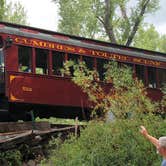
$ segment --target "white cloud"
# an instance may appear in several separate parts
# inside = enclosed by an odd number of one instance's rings
[[[161,34],[166,34],[166,23],[162,23],[164,24],[160,24],[156,26],[156,30]]]
[[[53,30],[55,31],[57,29],[58,19],[57,8],[55,3],[54,3],[50,0],[8,0],[8,2],[10,1],[14,2],[18,2],[19,1],[24,7],[27,12],[28,20],[28,21],[30,24],[30,26],[36,27],[44,29]]]

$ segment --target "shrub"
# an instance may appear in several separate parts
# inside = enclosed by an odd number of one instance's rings
[[[56,150],[52,151],[52,155],[48,161],[44,161],[41,165],[45,166],[49,165],[68,166],[102,166],[100,165],[107,166],[115,165],[118,166],[130,166],[130,165],[134,166],[138,166],[147,165],[156,166],[160,164],[160,157],[156,153],[155,147],[151,144],[140,134],[138,130],[140,125],[145,125],[151,134],[157,137],[159,137],[166,134],[166,124],[164,120],[158,117],[150,115],[146,115],[146,117],[142,120],[129,119],[117,120],[113,122],[107,123],[98,122],[90,123],[86,129],[82,131],[80,138],[70,137],[72,138],[68,140],[61,146],[57,146]]]
[[[8,150],[10,151],[2,152],[0,154],[0,165],[9,166],[21,166],[22,164],[22,156],[19,150]]]

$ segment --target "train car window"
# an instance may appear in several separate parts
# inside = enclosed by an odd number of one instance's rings
[[[63,68],[63,64],[65,60],[65,54],[66,53],[60,52],[53,51],[52,54],[52,60],[53,70],[52,68],[53,72],[53,75],[56,75],[63,76],[61,73],[60,69]]]
[[[164,85],[165,83],[166,85],[166,69],[158,69],[158,73],[159,85],[161,89]]]
[[[105,70],[104,65],[108,63],[108,60],[104,59],[97,58],[97,70],[99,74],[100,80],[104,80],[104,73],[106,72],[106,68]]]
[[[88,69],[93,70],[94,64],[94,58],[86,56],[82,56],[82,59],[85,63]]]
[[[38,49],[37,47],[36,52],[36,74],[48,74],[48,57],[49,51],[44,49]]]
[[[139,80],[143,80],[142,81],[145,85],[145,67],[141,65],[135,65],[135,70],[136,76]]]
[[[157,86],[156,73],[156,68],[152,67],[148,67],[147,70],[148,68],[148,87],[152,88],[156,88]]]
[[[0,48],[4,47],[3,46],[3,40],[1,36],[0,37]]]
[[[4,55],[3,48],[0,48],[0,83],[4,83],[4,68],[5,70],[4,65]]]
[[[73,62],[78,64],[80,59],[80,55],[76,54],[68,54],[68,60],[70,60],[75,61]],[[72,68],[74,67],[70,67],[70,71],[72,76],[73,76],[74,69]]]
[[[71,60],[75,62],[76,63],[78,63],[80,59],[80,55],[76,54],[68,54],[68,60]]]
[[[130,63],[118,62],[118,66],[121,67],[126,67],[130,68],[131,71],[133,71],[133,64]]]
[[[126,66],[130,68],[131,69],[133,69],[133,64],[129,63],[121,63],[122,66]]]
[[[31,64],[32,54],[32,49],[31,47],[19,46],[18,49],[18,65],[19,63],[18,70],[21,72],[29,72],[33,71],[31,69],[31,66],[32,62]]]

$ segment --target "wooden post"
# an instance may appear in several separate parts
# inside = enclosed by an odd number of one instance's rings
[[[30,111],[30,112],[32,123],[32,134],[35,129],[36,131],[36,127],[34,114],[33,110]]]
[[[78,132],[78,117],[76,117],[75,120],[75,135],[77,138]]]

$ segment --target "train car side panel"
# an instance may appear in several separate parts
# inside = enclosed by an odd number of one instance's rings
[[[9,74],[9,78],[8,82],[10,86],[9,87],[9,98],[10,102],[21,102],[25,103],[42,104],[61,106],[61,105],[66,106],[71,106],[80,107],[82,102],[83,100],[84,102],[83,104],[85,108],[86,107],[88,106],[87,96],[81,91],[81,89],[72,83],[70,79],[64,78],[59,77],[59,78],[52,76],[53,77],[44,76],[40,76],[29,74],[24,73],[26,74],[11,72]]]

